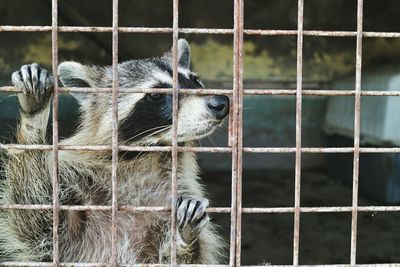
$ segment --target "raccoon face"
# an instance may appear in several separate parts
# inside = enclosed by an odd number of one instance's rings
[[[172,109],[173,103],[171,94],[147,93],[148,94],[138,93],[131,94],[125,93],[120,93],[118,98],[119,132],[120,143],[141,145],[164,144],[170,144],[172,139]],[[202,138],[212,133],[227,115],[229,111],[229,98],[225,96],[207,96],[185,95],[181,94],[178,100],[178,142],[185,142]],[[129,61],[118,64],[118,76],[119,86],[123,88],[172,88],[173,82],[172,60],[170,52],[162,57]],[[105,141],[111,138],[112,113],[111,94],[79,94],[73,94],[80,103],[83,114],[81,129],[89,128],[93,130],[93,138]],[[112,87],[112,67],[85,66],[75,62],[65,62],[59,65],[59,76],[65,87]],[[179,63],[178,74],[179,88],[192,89],[204,88],[197,75],[189,69],[190,63],[190,48],[186,40],[180,39],[178,43],[178,57]]]

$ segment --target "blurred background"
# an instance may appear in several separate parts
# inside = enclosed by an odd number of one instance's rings
[[[248,89],[294,89],[296,82],[296,36],[246,36],[244,38],[244,86]],[[355,86],[355,55],[356,39],[352,37],[318,37],[304,36],[303,89],[316,89],[353,90]],[[290,207],[294,205],[294,154],[247,154],[243,155],[243,207]],[[302,178],[301,205],[307,207],[330,206],[351,206],[352,154],[302,154]],[[295,96],[246,96],[244,102],[244,146],[249,147],[295,147]],[[302,146],[307,147],[353,147],[354,97],[303,96]],[[300,264],[348,264],[350,257],[350,235],[351,213],[301,213]],[[242,224],[242,264],[292,264],[293,214],[244,214]],[[360,212],[358,224],[357,263],[362,264],[400,262],[400,214]],[[233,35],[181,34],[191,45],[193,69],[199,73],[208,88],[232,89],[233,54]],[[395,205],[400,203],[400,159],[398,154],[362,154],[360,160],[360,205]],[[362,90],[400,90],[400,39],[380,38],[363,38]],[[51,32],[0,32],[0,86],[10,85],[10,74],[23,64],[37,62],[51,70]],[[379,147],[392,147],[400,145],[400,97],[362,97],[361,134],[362,146]],[[357,0],[304,0],[304,30],[318,30],[356,31]],[[88,64],[111,65],[112,42],[110,33],[59,33],[59,61],[74,60]],[[247,0],[245,4],[245,29],[297,30],[297,0]],[[216,28],[233,28],[233,0],[180,0],[179,27]],[[119,0],[119,26],[172,27],[172,0]],[[59,0],[59,26],[112,26],[112,0]],[[230,206],[231,158],[229,154],[203,154],[199,155],[202,173],[212,205],[217,207]],[[0,0],[0,25],[51,25],[51,0]],[[172,46],[172,34],[143,34],[121,33],[119,37],[119,61],[161,55]],[[364,31],[400,31],[400,2],[396,0],[364,0]],[[0,93],[0,142],[7,143],[12,141],[18,114],[15,95]],[[62,139],[72,134],[76,126],[77,105],[73,98],[62,94],[60,102],[60,134]],[[226,126],[212,137],[201,142],[203,146],[227,146],[227,131]],[[228,214],[217,214],[213,216],[228,243],[230,219]]]

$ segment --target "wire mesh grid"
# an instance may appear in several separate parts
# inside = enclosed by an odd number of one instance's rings
[[[118,211],[145,212],[171,212],[171,222],[173,230],[176,224],[175,215],[175,206],[165,207],[138,207],[117,205],[117,172],[119,151],[166,151],[172,153],[172,193],[175,200],[177,193],[177,167],[178,153],[186,151],[220,153],[230,153],[232,156],[231,207],[211,207],[206,210],[212,213],[229,213],[231,222],[230,236],[229,265],[211,265],[215,266],[241,266],[241,217],[243,213],[286,213],[294,215],[293,244],[293,265],[278,265],[282,266],[299,266],[300,213],[348,212],[352,214],[350,260],[348,264],[330,265],[311,265],[315,266],[371,266],[367,264],[356,264],[357,240],[357,216],[359,212],[389,212],[400,211],[400,206],[358,206],[358,190],[360,153],[400,153],[400,147],[360,147],[360,122],[361,96],[400,96],[400,91],[361,90],[361,81],[362,39],[373,37],[400,38],[400,32],[363,32],[363,0],[357,0],[357,31],[323,31],[303,30],[303,13],[304,0],[298,0],[297,30],[255,29],[244,29],[244,0],[234,0],[234,24],[232,29],[179,28],[178,0],[173,0],[173,28],[118,27],[118,0],[113,0],[113,18],[112,27],[82,27],[58,26],[58,0],[52,0],[52,26],[20,26],[0,25],[0,32],[52,32],[52,63],[54,79],[53,116],[53,144],[49,145],[0,144],[0,149],[37,150],[53,151],[52,167],[53,197],[53,205],[31,205],[13,204],[1,205],[0,209],[16,209],[53,210],[53,262],[1,262],[5,266],[106,266],[145,266],[141,264],[128,265],[118,262],[117,253],[116,217]],[[178,70],[177,49],[178,37],[179,33],[206,34],[233,34],[234,49],[233,90],[215,89],[178,89]],[[58,60],[58,32],[112,32],[112,56],[113,84],[112,88],[63,88],[58,86],[57,72]],[[118,62],[118,37],[120,33],[172,33],[173,47],[172,51],[174,88],[118,88],[117,66]],[[58,167],[58,154],[60,150],[112,151],[112,202],[110,206],[82,205],[60,205],[58,198],[59,194]],[[126,146],[118,145],[118,109],[117,105],[118,93],[149,93],[169,93],[173,94],[173,131],[172,146]],[[283,36],[288,35],[297,36],[297,78],[296,88],[280,90],[243,89],[243,35]],[[58,94],[72,92],[95,93],[111,93],[113,106],[112,129],[112,146],[58,145]],[[295,201],[293,207],[242,207],[242,161],[243,153],[295,153]],[[313,90],[302,87],[303,65],[303,36],[356,37],[356,65],[355,88],[347,90]],[[74,210],[83,211],[92,210],[110,211],[112,215],[112,258],[110,263],[82,263],[60,262],[58,226],[59,210]],[[351,206],[317,207],[300,207],[301,183],[301,158],[303,153],[353,153],[353,185]],[[296,99],[296,147],[243,147],[243,119],[242,112],[244,95],[294,95]],[[193,94],[198,95],[215,94],[231,96],[231,107],[229,117],[229,147],[180,147],[177,142],[177,104],[178,94]],[[354,127],[354,147],[302,147],[301,141],[302,117],[302,97],[307,95],[328,96],[355,96]],[[171,265],[176,265],[176,233],[172,230],[171,251]],[[13,87],[2,86],[0,92],[21,92]],[[400,265],[400,263],[378,264],[384,266]],[[169,264],[158,264],[153,266],[170,266]]]

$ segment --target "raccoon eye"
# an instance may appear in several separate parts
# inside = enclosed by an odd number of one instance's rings
[[[159,103],[163,101],[164,99],[164,95],[159,93],[152,93],[147,96],[148,100],[149,100],[154,103]]]

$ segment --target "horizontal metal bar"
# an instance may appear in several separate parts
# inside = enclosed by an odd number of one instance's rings
[[[306,30],[302,31],[303,35],[308,36],[333,37],[357,37],[357,31],[326,31],[310,30]],[[243,32],[248,35],[287,35],[291,36],[297,35],[297,30],[267,30],[269,29],[264,30],[256,29],[247,29]],[[366,32],[362,32],[362,37],[385,38],[400,38],[400,32]]]
[[[154,267],[171,267],[171,264],[119,264],[119,266],[124,267],[147,267],[145,266]],[[176,266],[183,267],[227,267],[230,265],[221,265],[203,264],[205,265],[199,264],[180,264]]]
[[[178,89],[180,94],[201,95],[231,95],[233,90],[228,89]],[[172,94],[174,89],[170,88],[119,88],[119,93],[155,93]],[[112,88],[60,88],[60,92],[67,93],[75,93],[79,92],[86,93],[112,93]]]
[[[87,87],[89,88],[73,87],[69,87],[67,88],[63,87],[59,87],[59,92],[64,93],[112,93],[112,88],[95,88]],[[119,88],[118,93],[162,93],[169,94],[173,93],[173,88]],[[179,89],[179,93],[186,94],[204,95],[205,94],[215,94],[228,95],[232,94],[232,90],[228,89]],[[4,86],[0,88],[0,92],[13,93],[22,93],[22,90],[16,88],[12,86]]]
[[[355,95],[355,90],[326,90],[304,89],[302,92],[303,95],[318,96],[351,96]],[[296,89],[244,89],[244,95],[296,95]],[[183,94],[198,95],[232,95],[233,91],[230,89],[179,89],[179,93]],[[119,93],[172,93],[174,89],[168,88],[120,88]],[[60,88],[59,92],[68,93],[73,93],[77,92],[88,93],[112,93],[112,88]],[[400,96],[400,91],[393,90],[389,91],[379,90],[370,90],[366,91],[362,91],[361,96]],[[0,87],[0,93],[3,88],[7,89],[3,91],[16,92],[20,92],[12,87],[10,88],[5,87]]]
[[[302,147],[301,150],[302,153],[354,153],[354,147],[325,147],[327,148],[321,147]],[[277,148],[271,147],[247,147],[242,149],[244,152],[253,153],[294,153],[296,148],[292,147],[275,147]],[[360,147],[360,153],[400,153],[400,147]]]
[[[293,207],[245,207],[241,209],[242,213],[248,213],[252,214],[257,213],[293,213],[296,209]],[[300,212],[305,213],[351,212],[354,208],[346,205],[341,207],[300,207]],[[113,206],[101,205],[59,205],[59,210],[89,211],[110,211]],[[7,210],[11,209],[24,210],[52,210],[52,204],[44,205],[46,204],[9,204],[7,205],[0,205],[0,210]],[[171,212],[171,207],[143,206],[138,207],[132,206],[124,206],[118,206],[118,211],[133,212]],[[360,206],[356,209],[361,212],[396,212],[400,211],[400,206]],[[230,213],[231,209],[230,207],[211,207],[206,209],[208,213]]]
[[[304,89],[301,95],[320,96],[355,96],[355,90],[326,90]],[[246,95],[296,95],[296,89],[244,89],[243,93]],[[232,95],[233,91],[230,89],[179,89],[179,93],[183,94],[198,95]],[[60,87],[58,92],[65,93],[112,93],[112,88],[84,88],[72,87],[66,88]],[[118,93],[163,93],[168,94],[173,92],[173,89],[169,88],[120,88]],[[362,96],[400,96],[400,90],[396,91],[396,90],[387,91],[381,90],[368,90],[360,92]],[[0,92],[11,93],[22,93],[22,91],[11,86],[0,87]]]
[[[54,266],[54,264],[49,262],[0,262],[1,267],[2,266],[16,266],[37,267]],[[76,267],[74,266],[85,267],[99,267],[112,266],[111,264],[105,263],[91,263],[69,262],[64,262],[59,264],[60,267],[67,267],[71,266]],[[119,263],[118,266],[125,267],[169,267],[172,265],[168,264],[123,264]],[[229,265],[211,265],[203,264],[205,265],[197,264],[179,264],[180,267],[229,267]]]
[[[107,33],[112,32],[112,27],[79,26],[60,26],[57,28],[58,32],[86,32]],[[171,33],[173,28],[164,27],[118,27],[118,32],[121,33]],[[20,26],[4,25],[0,27],[0,32],[50,32],[53,28],[50,26]],[[234,30],[230,29],[212,29],[186,28],[180,28],[179,31],[180,33],[193,34],[232,34]]]
[[[353,207],[349,206],[344,206],[340,207],[338,206],[336,207],[299,207],[299,211],[303,213],[323,213],[348,212],[352,212]],[[242,212],[251,214],[256,213],[291,213],[295,212],[295,207],[267,207],[263,208],[261,207],[259,208],[242,208]],[[355,209],[360,212],[400,212],[400,206],[359,206]]]
[[[293,147],[245,147],[244,149],[243,147],[243,152],[252,153],[295,153],[297,148]],[[307,153],[352,153],[353,149],[353,148],[349,147],[335,148],[308,148],[302,147],[300,152]]]
[[[299,211],[303,213],[324,213],[345,212],[350,212],[354,209],[351,207],[299,207]],[[246,213],[252,214],[259,213],[291,213],[295,212],[295,207],[281,207],[271,208],[265,207],[267,208],[258,207],[260,208],[243,208],[241,212]],[[360,207],[357,209],[358,211],[369,212],[386,211],[384,212],[393,211],[400,211],[400,207],[396,206],[383,206],[379,207],[373,206],[367,206],[363,207]]]
[[[172,33],[172,28],[168,27],[118,27],[118,33]],[[257,35],[280,36],[295,36],[299,32],[296,30],[281,30],[259,29],[244,29],[244,35]],[[52,30],[52,26],[25,26],[3,25],[0,28],[0,32],[49,32]],[[57,26],[57,32],[106,32],[104,33],[112,32],[112,27],[82,26]],[[301,32],[306,36],[337,37],[357,37],[357,31],[330,31],[306,30]],[[179,28],[177,32],[187,34],[233,34],[235,30],[231,29],[205,28]],[[363,32],[361,36],[366,37],[400,38],[400,32]]]
[[[19,210],[51,210],[53,205],[47,204],[6,204],[4,205],[0,205],[0,210],[16,209]],[[60,205],[59,208],[61,210],[86,211],[111,211],[113,206],[101,205]],[[117,211],[141,212],[171,212],[171,207],[157,207],[143,206],[139,207],[131,206],[119,206]],[[212,208],[207,208],[207,212],[212,213],[230,213],[231,208],[227,207],[210,207]]]
[[[65,145],[59,144],[59,150],[74,151],[112,151],[112,146],[104,145],[95,145],[91,146],[87,145]],[[134,151],[157,152],[170,152],[173,148],[170,146],[124,146],[120,145],[122,146],[118,146],[119,151]],[[229,147],[178,147],[178,152],[192,152],[215,153],[229,153],[232,149]],[[0,149],[9,150],[52,150],[52,145],[34,145],[12,144],[0,144]]]
[[[400,147],[385,148],[383,147],[360,147],[360,152],[363,153],[400,153]]]
[[[297,152],[295,147],[246,147],[242,149],[244,152],[253,153],[293,153]],[[338,147],[326,148],[318,147],[312,148],[303,147],[299,149],[303,153],[352,153],[354,148],[350,147]]]
[[[58,26],[57,29],[58,32],[89,32],[108,33],[112,32],[112,27],[83,26]],[[0,28],[0,32],[49,32],[52,30],[52,26],[20,26],[6,25],[2,25]],[[119,27],[117,32],[124,33],[122,32],[129,33],[168,33],[172,32],[172,29],[167,27]]]
[[[304,265],[296,265],[296,267],[390,267],[399,266],[400,263],[381,263],[379,264],[357,264],[353,265],[349,264],[334,264]],[[36,267],[40,267],[53,266],[53,263],[47,262],[0,262],[0,266],[17,266]],[[102,263],[88,263],[70,262],[65,263],[60,263],[60,267],[70,267],[74,266],[87,267],[100,267],[111,266],[110,264]],[[118,264],[118,266],[125,267],[170,267],[170,264]],[[179,264],[180,267],[229,267],[229,265],[211,265],[203,264],[205,265],[197,264]],[[272,265],[268,264],[267,267],[292,267],[295,265]],[[260,267],[260,265],[241,265],[241,267]]]
[[[306,265],[266,265],[269,267],[315,267],[398,267],[400,264],[400,263],[382,263],[384,264],[378,263],[380,264],[330,264]],[[260,265],[243,265],[240,267],[260,267]]]
[[[301,153],[354,153],[354,148],[352,147],[301,147]],[[296,149],[295,147],[244,147],[242,152],[253,153],[295,153]],[[108,151],[112,150],[112,146],[104,145],[95,145],[91,146],[87,145],[65,145],[59,144],[59,150],[72,151]],[[211,153],[230,153],[233,149],[230,147],[188,147],[178,147],[178,152],[188,152]],[[117,148],[121,151],[134,151],[157,152],[168,152],[172,151],[172,146],[125,146],[121,145]],[[52,150],[52,145],[34,145],[12,144],[0,144],[0,149],[7,150]],[[360,153],[400,153],[400,147],[360,147]]]
[[[280,30],[258,29],[247,29],[243,31],[247,35],[258,35],[279,36],[294,36],[298,34],[298,30]],[[354,31],[321,31],[311,30],[302,31],[303,36],[304,35],[311,36],[323,36],[342,37],[351,37],[356,36],[356,32]]]
[[[324,213],[345,212],[352,212],[354,207],[347,206],[342,207],[299,207],[300,212],[305,213]],[[269,207],[264,208],[260,207],[261,208],[243,208],[242,211],[244,213],[252,213],[250,214],[257,213],[293,213],[296,209],[293,207],[285,207],[267,208]],[[355,209],[360,212],[396,212],[400,211],[400,206],[360,206]]]

